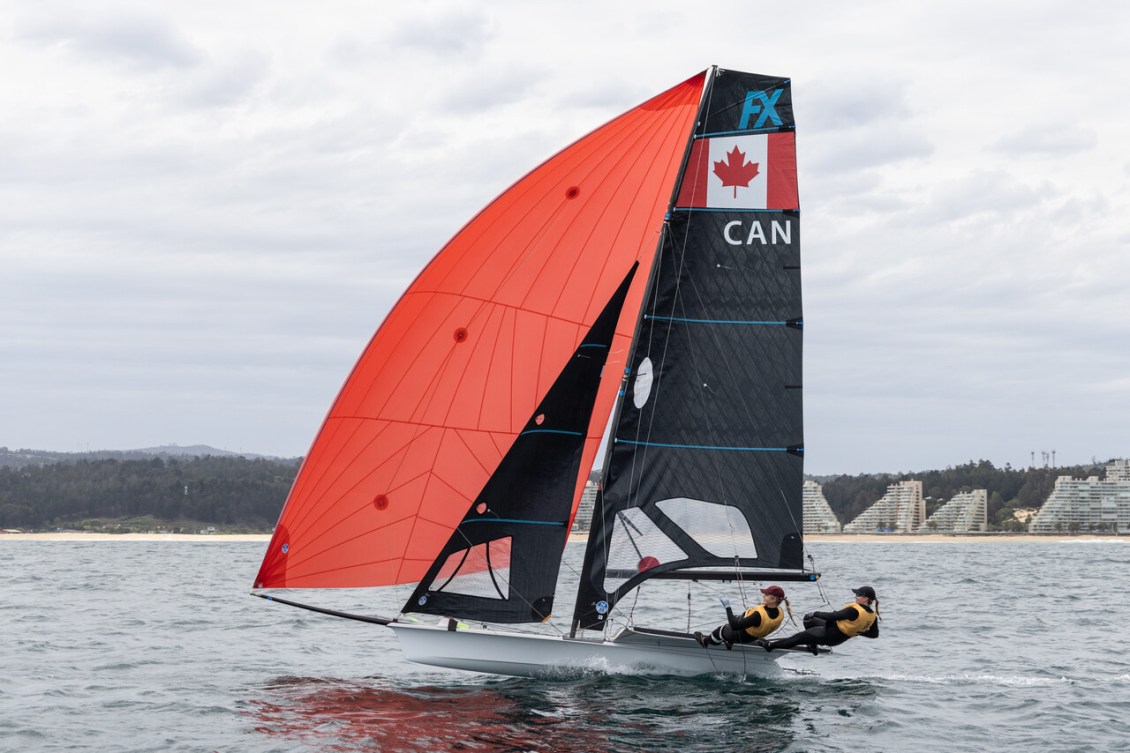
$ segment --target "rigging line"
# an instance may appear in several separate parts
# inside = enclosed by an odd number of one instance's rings
[[[690,231],[690,218],[689,216],[681,239],[676,239],[670,232],[670,222],[666,223],[672,242],[672,250],[679,255],[672,260],[675,268],[673,277],[674,287],[671,296],[672,313],[680,305],[683,271],[685,267]],[[703,124],[708,120],[713,102],[714,87],[712,82],[708,89],[704,110]],[[663,350],[663,363],[665,363],[670,342],[674,321],[668,321]],[[654,408],[650,413],[646,438],[649,443],[654,430],[655,412]],[[662,380],[657,380],[654,406],[658,407],[662,388]],[[697,189],[701,171],[695,169],[692,187]],[[698,373],[697,361],[692,347],[691,354],[694,373]],[[655,290],[659,289],[659,280],[657,276]],[[647,451],[643,452],[646,460]],[[719,470],[716,465],[715,470]]]
[[[637,494],[637,474],[647,467],[651,444],[650,439],[654,431],[657,410],[662,401],[663,383],[661,378],[654,383],[655,394],[651,398],[653,407],[648,414],[643,452],[633,453],[629,477],[628,494],[633,496]],[[677,305],[679,288],[683,266],[686,260],[686,245],[689,239],[684,234],[681,243],[671,235],[670,221],[664,221],[664,236],[671,238],[672,249],[677,249],[678,256],[674,258],[676,270],[674,276],[675,290],[671,300],[671,306]],[[656,256],[656,274],[652,288],[652,312],[657,309],[659,301],[659,292],[662,286],[663,265],[666,243],[661,240]],[[665,363],[671,339],[671,333],[674,323],[668,319],[666,332],[663,336],[663,345],[660,363]],[[648,358],[652,355],[651,348],[655,342],[654,327],[649,327],[648,332]],[[636,432],[637,442],[627,441],[632,444],[640,444],[641,431],[644,431],[644,422],[637,423]],[[629,540],[639,556],[639,550],[629,533]],[[697,171],[694,180],[698,180]],[[644,313],[645,320],[649,317]]]
[[[468,548],[463,550],[463,555],[458,565],[453,569],[451,574],[444,583],[439,586],[439,588],[429,590],[441,591],[446,588],[457,575],[465,563],[472,550],[469,546]],[[489,567],[489,560],[488,562],[488,569]]]
[[[669,218],[664,220],[661,230],[661,235],[653,263],[655,271],[650,287],[645,291],[653,300],[644,302],[644,318],[649,304],[654,314],[659,302],[658,293],[662,281],[665,252],[665,237],[671,237],[671,230]],[[704,80],[704,99],[695,117],[703,120],[695,123],[685,149],[690,150],[694,140],[694,134],[705,122],[712,106],[714,87],[711,77],[707,76]],[[646,467],[647,449],[642,453],[633,453],[629,469],[626,497],[628,502],[632,502],[637,495],[637,474],[642,467]],[[657,406],[662,388],[662,380],[656,379],[653,384],[656,391],[653,398],[652,409],[648,413],[646,434],[640,434],[645,431],[643,420],[636,423],[636,440],[644,436],[650,438],[653,428],[655,417],[654,406]],[[682,173],[676,177],[678,184],[670,202],[669,207],[676,203],[677,195],[682,189],[682,182],[686,177],[688,164],[685,157],[681,167]],[[646,356],[651,358],[654,341],[654,327],[649,327]],[[700,178],[700,170],[693,170],[692,188],[697,190]],[[643,337],[642,325],[638,336]],[[717,69],[713,69],[714,77],[717,77]],[[684,250],[687,241],[684,236],[683,243]],[[672,247],[675,243],[672,237]]]
[[[821,580],[817,580],[816,584],[821,597],[826,605],[831,606]],[[817,572],[813,556],[808,552],[806,552],[809,561],[812,567],[813,572]]]
[[[642,559],[643,555],[632,534],[630,528],[635,530],[638,535],[643,536],[642,532],[628,519],[623,510],[619,510],[616,514],[617,519],[624,527],[625,533],[629,542],[635,551],[638,558]]]
[[[353,614],[300,603],[281,598],[267,593],[253,591],[249,594],[270,601],[304,609],[321,614],[386,626],[395,620],[390,619]]]
[[[496,591],[501,599],[505,600],[506,596],[498,584],[498,579],[496,576],[495,569],[491,560],[491,553],[490,540],[485,545],[485,555],[487,567],[487,571],[491,578],[491,581],[494,586]]]
[[[748,600],[745,591],[745,581],[744,574],[741,569],[740,556],[735,553],[734,564],[739,593],[742,603],[743,609],[748,609]],[[731,535],[733,535],[733,531],[731,527]]]
[[[664,255],[665,236],[669,233],[669,212],[675,201],[679,187],[684,177],[694,132],[699,126],[699,120],[708,110],[713,87],[708,77],[703,77],[705,100],[701,94],[690,133],[685,140],[684,155],[675,174],[675,182],[667,206],[668,212],[660,228],[660,236],[653,255],[647,283],[644,287],[640,313],[632,338],[634,345],[630,346],[629,352],[633,357],[644,334],[643,323],[643,314],[650,306],[654,307],[658,301],[655,295],[662,275],[662,262]],[[639,496],[636,490],[637,471],[643,462],[640,453],[632,453],[627,473],[626,488],[623,494],[625,504],[634,504]],[[609,446],[610,451],[614,449],[615,437],[622,418],[622,408],[629,382],[630,360],[620,382],[619,408],[614,408],[613,414],[614,418]],[[615,528],[610,532],[603,529],[606,518],[606,498],[603,489],[600,498],[601,514],[600,523],[602,527],[600,541],[606,563],[610,555]],[[645,356],[650,357],[653,337],[649,334]],[[641,436],[642,423],[638,421],[635,430],[637,439]],[[613,464],[608,460],[604,474],[605,481],[609,480],[608,468]],[[608,631],[610,621],[605,623],[605,635]],[[616,453],[609,451],[609,458]]]
[[[685,266],[687,262],[687,246],[689,242],[690,230],[689,217],[681,239],[676,239],[672,236],[673,246],[678,246],[675,250],[677,256],[671,260],[676,262],[673,276],[674,288],[671,294],[672,314],[675,309],[686,310],[682,294]],[[691,358],[692,373],[698,378],[701,369],[692,338],[688,338],[688,352]],[[705,418],[707,425],[706,435],[714,437],[715,433],[711,425],[710,414],[699,390],[696,394],[700,396],[699,401],[701,410],[699,414]],[[667,328],[663,351],[663,363],[666,363],[667,353],[671,340],[671,334],[677,319],[671,316],[667,321]],[[714,466],[715,478],[722,478],[721,468],[716,459],[711,457],[709,462]],[[649,444],[654,425],[656,411],[652,410],[647,437]],[[659,407],[662,382],[660,381],[655,397],[655,407]],[[694,288],[692,280],[692,292]]]

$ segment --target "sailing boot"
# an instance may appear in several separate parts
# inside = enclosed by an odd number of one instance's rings
[[[709,645],[709,639],[702,633],[697,631],[693,634],[695,639],[703,648],[707,648]]]

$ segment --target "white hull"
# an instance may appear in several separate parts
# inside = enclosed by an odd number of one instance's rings
[[[784,652],[768,652],[757,646],[735,645],[731,651],[722,646],[702,647],[691,636],[654,634],[625,629],[611,640],[576,638],[461,627],[452,631],[445,627],[393,622],[389,626],[397,634],[405,658],[416,663],[479,672],[524,677],[563,678],[595,673],[627,673],[689,675],[713,674],[769,676],[782,672],[775,662]]]

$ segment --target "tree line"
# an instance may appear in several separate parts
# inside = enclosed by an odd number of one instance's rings
[[[105,526],[110,521],[137,521],[131,526],[180,523],[187,528],[214,526],[220,529],[269,532],[275,524],[301,461],[234,456],[111,458],[81,456],[79,460],[0,467],[0,528],[44,530]],[[982,460],[940,470],[911,473],[846,475],[818,478],[828,503],[842,523],[848,523],[882,497],[888,486],[909,479],[922,480],[928,515],[958,493],[986,488],[988,495],[988,520],[992,530],[1018,530],[1022,527],[1012,516],[1016,509],[1042,507],[1059,476],[1103,476],[1105,465],[1015,469],[1008,465],[997,469],[990,461]]]
[[[1017,509],[1040,508],[1053,490],[1056,479],[1064,475],[1079,478],[1105,475],[1105,464],[1077,466],[1014,469],[1008,464],[999,469],[987,460],[980,460],[945,469],[913,473],[845,475],[820,479],[825,498],[842,523],[849,523],[883,496],[888,486],[906,480],[922,481],[928,516],[958,493],[986,489],[988,498],[988,521],[991,530],[1021,530],[1025,527],[1012,516]]]
[[[90,521],[117,521],[143,519],[194,529],[197,524],[230,530],[271,531],[298,470],[299,460],[251,459],[239,456],[179,457],[152,457],[145,459],[91,459],[16,467],[0,467],[0,528],[51,530],[59,528],[92,528]]]

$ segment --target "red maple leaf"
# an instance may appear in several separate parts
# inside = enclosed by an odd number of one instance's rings
[[[758,163],[746,162],[746,155],[735,146],[731,151],[726,154],[726,161],[714,161],[714,172],[722,181],[723,187],[734,186],[734,199],[737,194],[737,187],[748,187],[750,181],[760,173]]]

